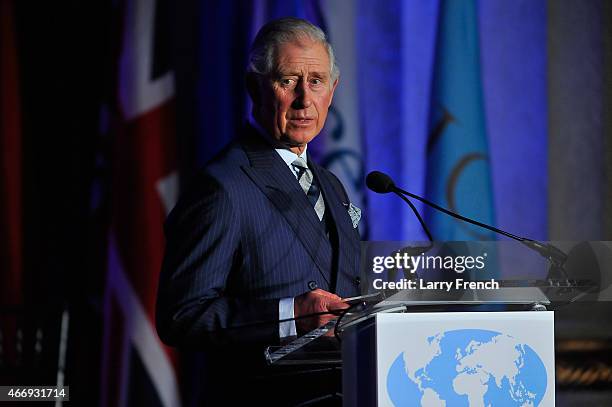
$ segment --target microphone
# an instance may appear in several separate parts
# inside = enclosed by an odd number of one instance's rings
[[[396,187],[392,179],[388,175],[378,171],[373,171],[368,174],[366,178],[366,184],[368,188],[375,192],[383,194],[391,192],[395,193],[410,206],[410,207],[419,221],[428,239],[431,243],[430,246],[423,249],[429,250],[433,244],[433,238],[427,226],[413,203],[402,194],[400,190]]]
[[[453,212],[419,196],[398,188],[390,176],[379,171],[371,171],[366,178],[366,184],[369,189],[377,193],[383,194],[393,192],[404,198],[407,196],[413,198],[450,216],[505,236],[520,242],[549,260],[555,267],[561,267],[567,259],[567,255],[555,246],[527,238],[518,236],[494,227]]]
[[[394,182],[388,175],[383,173],[379,171],[372,171],[367,175],[366,180],[366,184],[369,189],[377,193],[383,194],[391,192],[395,192],[397,189]]]

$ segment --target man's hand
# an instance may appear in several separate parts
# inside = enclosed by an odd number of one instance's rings
[[[341,297],[321,289],[315,289],[294,298],[294,314],[295,318],[310,314],[333,311],[338,311],[337,314],[350,306],[342,301]],[[338,315],[328,314],[324,314],[306,318],[296,319],[296,327],[298,335],[302,335],[319,327],[325,324],[332,319],[336,318]],[[332,329],[329,333],[333,333]]]

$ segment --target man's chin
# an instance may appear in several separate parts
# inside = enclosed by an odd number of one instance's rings
[[[314,139],[317,134],[312,130],[310,131],[294,131],[288,132],[282,136],[282,142],[291,147],[295,147],[302,146],[308,143]]]

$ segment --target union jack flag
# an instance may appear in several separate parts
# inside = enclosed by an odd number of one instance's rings
[[[154,315],[157,284],[164,249],[163,220],[176,201],[178,193],[178,181],[175,124],[175,93],[174,76],[168,60],[169,54],[163,46],[168,37],[164,37],[161,10],[164,4],[159,0],[130,0],[123,3],[122,18],[122,38],[118,55],[118,73],[115,114],[118,118],[113,134],[111,196],[111,222],[108,240],[108,260],[104,304],[104,329],[101,382],[101,406],[118,406],[145,405],[180,406],[180,399],[175,354],[159,340],[154,325]]]

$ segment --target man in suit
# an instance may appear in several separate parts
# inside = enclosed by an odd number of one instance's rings
[[[158,292],[157,327],[161,339],[168,344],[203,350],[206,355],[206,383],[213,383],[221,402],[231,395],[228,380],[243,381],[263,371],[263,348],[315,329],[335,317],[332,313],[347,307],[342,298],[359,294],[359,236],[357,228],[359,210],[353,206],[339,180],[330,172],[313,162],[307,152],[308,143],[318,135],[324,124],[339,77],[332,49],[321,30],[307,21],[291,18],[269,22],[260,30],[251,48],[246,85],[253,103],[252,119],[242,134],[199,173],[193,186],[181,199],[169,216],[165,225],[167,244]],[[323,312],[331,313],[308,318],[300,317]],[[236,363],[240,363],[240,379],[237,379]]]

